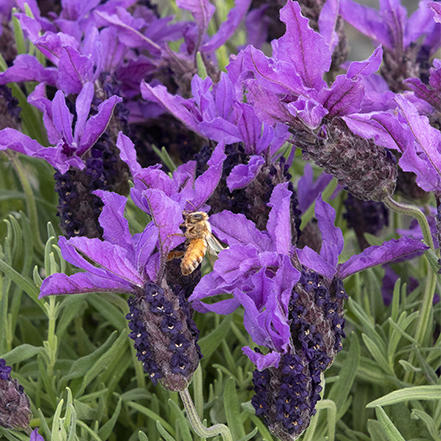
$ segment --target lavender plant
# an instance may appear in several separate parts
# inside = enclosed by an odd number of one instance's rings
[[[398,1],[381,0],[379,11],[349,0],[305,1],[197,0],[158,2],[135,0],[90,1],[12,0],[0,4],[0,214],[4,221],[0,227],[0,440],[164,440],[220,439],[224,441],[269,440],[432,441],[441,437],[441,312],[440,303],[441,159],[439,60],[441,10],[437,3],[421,0],[412,15]],[[345,21],[372,40],[373,54],[365,61],[347,61],[349,40],[345,34]],[[181,260],[191,261],[190,270],[182,271]]]

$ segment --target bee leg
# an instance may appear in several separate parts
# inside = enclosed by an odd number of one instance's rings
[[[166,261],[170,261],[174,259],[178,259],[183,257],[185,253],[185,251],[176,250],[172,250],[174,251],[169,252],[167,256]]]

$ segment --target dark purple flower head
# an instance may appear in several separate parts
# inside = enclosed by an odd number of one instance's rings
[[[408,18],[406,9],[402,6],[400,0],[380,1],[380,10],[378,11],[368,6],[361,5],[351,0],[340,0],[340,12],[345,20],[361,32],[371,38],[376,44],[381,43],[385,48],[384,57],[381,73],[392,91],[399,92],[406,90],[403,81],[410,77],[417,77],[426,82],[428,64],[431,56],[437,51],[440,46],[441,27],[433,19],[433,12],[428,6],[428,0],[420,0],[418,9]]]
[[[10,380],[10,373],[12,369],[11,367],[7,366],[6,367],[6,363],[4,359],[0,359],[0,379],[6,380]]]
[[[143,232],[132,236],[129,230],[128,221],[123,217],[126,198],[114,193],[95,191],[103,201],[104,205],[99,221],[103,230],[103,240],[78,237],[67,240],[61,236],[59,243],[63,257],[69,262],[86,271],[67,276],[63,274],[54,274],[45,279],[42,284],[40,297],[56,294],[71,294],[101,292],[129,293],[133,295],[129,302],[130,314],[126,317],[130,320],[131,338],[135,341],[138,357],[154,383],[158,380],[169,390],[181,390],[187,386],[201,356],[197,343],[198,332],[192,320],[192,311],[181,288],[174,284],[174,280],[168,280],[165,271],[166,260],[170,251],[183,242],[184,238],[179,227],[182,221],[182,211],[179,204],[167,197],[160,189],[145,189],[142,199],[149,208],[152,219]]]
[[[19,383],[17,379],[12,380],[10,373],[12,368],[7,366],[4,359],[0,359],[0,426],[8,429],[25,430],[29,427],[29,423],[32,416],[29,399],[25,393],[23,388]]]
[[[254,343],[266,349],[265,353],[248,347],[243,348],[244,353],[256,364],[258,370],[254,374],[255,396],[252,401],[257,413],[262,416],[270,429],[281,439],[294,439],[308,426],[321,390],[320,376],[332,362],[342,346],[341,340],[344,336],[343,304],[346,296],[341,279],[366,268],[427,248],[422,242],[407,238],[390,241],[379,247],[371,247],[341,265],[337,263],[344,244],[341,231],[334,226],[335,211],[318,196],[316,203],[316,215],[322,238],[322,245],[319,254],[307,246],[302,249],[295,248],[292,244],[290,214],[290,193],[287,182],[275,187],[269,204],[271,208],[266,231],[261,231],[242,215],[225,211],[211,216],[213,229],[218,237],[229,245],[228,249],[221,252],[212,272],[202,278],[190,298],[195,308],[202,312],[212,311],[226,315],[242,305],[244,309],[244,324]],[[202,303],[202,299],[226,293],[232,294],[232,298],[209,304]]]

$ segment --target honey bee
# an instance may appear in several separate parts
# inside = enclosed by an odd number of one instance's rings
[[[184,222],[180,225],[185,228],[184,235],[186,237],[185,246],[185,252],[173,251],[168,255],[168,260],[182,256],[181,267],[182,274],[187,277],[200,265],[207,251],[212,258],[217,258],[217,253],[225,249],[212,233],[210,224],[208,220],[209,216],[204,212],[184,212]]]

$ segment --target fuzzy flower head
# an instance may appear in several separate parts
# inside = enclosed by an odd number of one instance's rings
[[[68,276],[64,274],[54,274],[45,279],[42,284],[40,297],[53,294],[74,294],[96,292],[105,292],[128,293],[133,295],[129,301],[130,313],[127,317],[139,359],[155,385],[159,379],[166,389],[177,391],[185,388],[198,364],[201,356],[197,343],[198,331],[192,320],[192,311],[180,287],[164,277],[165,259],[169,252],[184,240],[179,225],[182,220],[182,213],[179,207],[163,197],[158,190],[146,189],[144,196],[150,208],[153,221],[148,224],[142,233],[132,235],[129,230],[128,222],[123,215],[126,202],[126,198],[117,194],[100,191],[95,192],[103,201],[104,205],[99,221],[103,230],[103,240],[78,237],[67,240],[61,236],[59,243],[64,260],[86,271]]]
[[[4,359],[0,359],[0,426],[8,429],[25,430],[29,427],[29,423],[32,416],[29,399],[25,392],[23,387],[19,383],[17,379],[12,380],[10,373],[12,368],[7,366]]]
[[[287,183],[278,185],[273,191],[269,205],[271,209],[266,231],[261,231],[242,215],[224,212],[213,215],[211,219],[213,229],[218,237],[230,246],[220,254],[213,271],[203,278],[190,298],[195,308],[201,312],[212,311],[226,315],[242,305],[244,309],[244,325],[254,342],[265,350],[246,347],[242,350],[257,366],[254,378],[256,395],[253,401],[257,413],[262,415],[269,428],[281,439],[294,439],[308,426],[321,390],[320,375],[330,365],[341,348],[344,335],[343,303],[346,297],[342,281],[345,277],[362,270],[426,248],[422,242],[406,238],[390,241],[379,247],[371,247],[342,264],[337,263],[344,246],[342,232],[334,226],[335,211],[318,196],[316,203],[316,215],[322,238],[322,246],[319,254],[308,247],[298,249],[292,246],[289,203],[291,195]],[[202,303],[202,299],[230,292],[232,298],[211,304]]]

